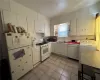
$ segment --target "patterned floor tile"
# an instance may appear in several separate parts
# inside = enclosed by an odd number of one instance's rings
[[[37,66],[31,71],[19,80],[77,80],[77,74],[78,66],[78,62],[72,60],[67,58],[64,58],[60,56],[55,55],[51,55],[50,58],[47,59],[43,62]]]

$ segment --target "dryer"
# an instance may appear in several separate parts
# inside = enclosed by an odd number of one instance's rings
[[[15,48],[19,48],[20,47],[20,43],[19,34],[15,33],[7,33],[5,34],[6,38],[6,41],[8,50],[15,49]]]
[[[6,39],[8,50],[10,50],[22,47],[31,45],[31,38],[28,34],[24,34],[14,33],[7,33],[5,34],[6,38]]]
[[[32,50],[30,46],[25,47],[21,48],[20,48],[7,51],[9,52],[9,58],[11,70],[12,80],[17,80],[24,75],[33,68],[32,61],[32,51],[30,50]]]

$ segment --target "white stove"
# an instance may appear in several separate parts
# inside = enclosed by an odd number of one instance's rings
[[[43,61],[49,57],[50,56],[49,49],[49,45],[48,44],[44,44],[40,46],[41,59],[41,61]]]

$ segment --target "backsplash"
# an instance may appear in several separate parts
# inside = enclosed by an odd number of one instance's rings
[[[41,33],[36,33],[35,36],[37,44],[40,40],[41,39],[43,39],[44,35],[44,33],[39,34]]]
[[[61,38],[58,38],[58,41],[64,41],[77,40],[95,40],[95,36],[74,36],[76,37],[72,36],[74,37]]]

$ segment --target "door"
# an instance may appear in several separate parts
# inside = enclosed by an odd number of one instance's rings
[[[55,43],[52,42],[51,45],[51,52],[55,53]]]

